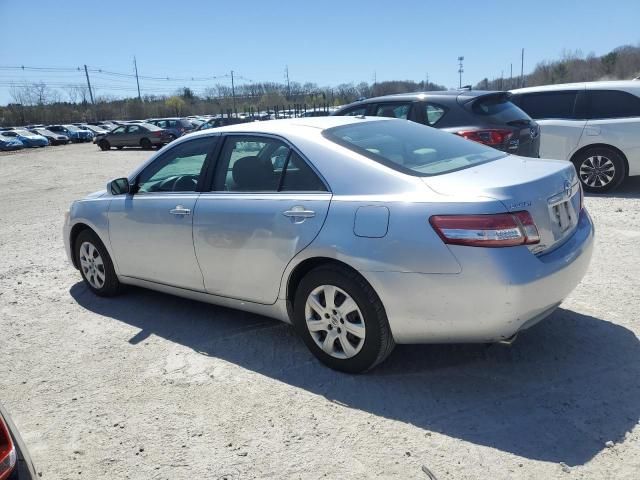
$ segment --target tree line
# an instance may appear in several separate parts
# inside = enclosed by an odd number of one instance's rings
[[[186,86],[169,95],[145,95],[140,98],[118,98],[107,95],[96,96],[92,105],[88,87],[70,85],[66,88],[54,88],[43,82],[13,84],[8,91],[13,101],[0,109],[0,125],[6,126],[39,123],[44,124],[113,119],[141,119],[155,117],[226,113],[234,110],[239,112],[287,109],[293,105],[304,106],[309,109],[347,104],[358,99],[390,94],[420,91],[445,90],[444,85],[406,80],[369,83],[345,83],[332,87],[321,87],[314,83],[299,83],[255,82],[238,85],[234,88],[224,84],[215,84],[197,93]],[[527,86],[586,81],[624,79],[630,79],[640,75],[640,46],[620,46],[603,56],[591,54],[585,56],[579,51],[564,51],[559,60],[539,62],[532,72],[522,78],[486,78],[477,83],[474,88],[489,90],[505,90],[519,87],[523,84]]]

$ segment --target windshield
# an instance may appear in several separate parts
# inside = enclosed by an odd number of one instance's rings
[[[396,170],[416,176],[429,176],[447,173],[502,158],[507,154],[491,148],[436,129],[412,122],[400,120],[386,120],[357,123],[336,127],[323,131],[325,138]]]
[[[65,125],[65,128],[69,130],[69,131],[76,132],[80,131],[80,129],[75,126],[71,125]]]
[[[17,134],[23,136],[28,137],[32,137],[38,135],[26,130],[14,130]]]
[[[506,123],[525,120],[530,120],[530,117],[523,111],[509,100],[503,95],[499,96],[491,96],[487,98],[482,98],[473,103],[472,110],[473,112],[478,115],[489,117],[494,121],[501,123]]]

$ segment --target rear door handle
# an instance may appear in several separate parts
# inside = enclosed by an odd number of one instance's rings
[[[186,208],[181,205],[177,205],[174,209],[169,210],[170,213],[174,215],[182,215],[180,216],[190,215],[191,211],[191,210]]]
[[[315,211],[305,209],[304,206],[295,206],[288,210],[283,212],[283,215],[290,218],[295,223],[301,223],[305,221],[305,219],[315,217]]]

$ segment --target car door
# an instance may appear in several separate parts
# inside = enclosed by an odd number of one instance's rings
[[[203,274],[206,291],[212,294],[265,304],[272,304],[277,300],[281,278],[288,263],[294,256],[311,243],[321,229],[328,210],[331,194],[325,183],[309,163],[287,141],[271,136],[261,135],[227,134],[216,167],[211,191],[202,193],[196,207],[194,219],[194,242],[197,258]]]
[[[202,291],[204,287],[202,275],[195,257],[192,234],[193,215],[208,160],[214,150],[218,136],[200,137],[179,143],[165,152],[144,168],[133,182],[133,193],[114,197],[109,208],[109,234],[111,243],[120,272],[123,275],[178,287]]]
[[[146,131],[142,126],[136,125],[131,125],[127,127],[127,128],[124,140],[126,146],[140,146],[140,140],[142,136]]]
[[[587,90],[587,100],[588,120],[580,146],[598,143],[611,145],[621,150],[627,159],[630,175],[640,175],[640,97],[626,91],[612,90]]]
[[[517,105],[540,125],[540,157],[545,158],[568,160],[578,147],[586,125],[586,114],[584,106],[585,98],[584,89],[537,92],[518,94]]]
[[[126,126],[119,126],[107,135],[106,139],[111,145],[115,147],[122,146],[126,146]]]

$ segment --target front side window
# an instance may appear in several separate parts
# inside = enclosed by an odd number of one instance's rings
[[[411,105],[410,103],[405,103],[401,104],[395,103],[389,103],[385,104],[380,104],[376,106],[375,115],[376,116],[392,118],[407,119]]]
[[[138,176],[137,185],[137,192],[145,193],[158,192],[195,192],[202,173],[203,168],[207,155],[212,152],[218,137],[206,137],[192,140],[178,144],[162,155],[151,164]]]
[[[589,118],[594,119],[640,117],[640,98],[627,92],[612,90],[595,90],[587,92],[589,114]]]
[[[123,126],[121,126],[115,129],[110,133],[114,134],[123,134],[125,131],[125,127]]]
[[[219,160],[214,182],[214,191],[241,192],[314,191],[326,191],[322,182],[304,160],[285,143],[280,140],[268,137],[238,136],[233,135],[226,138]]]
[[[505,157],[504,153],[478,143],[466,140],[455,135],[412,122],[378,121],[371,121],[334,127],[323,131],[324,137],[342,146],[391,168],[415,176],[429,176],[442,174],[470,167]]]
[[[520,101],[520,106],[532,119],[575,119],[574,108],[578,91],[562,91],[560,92],[546,92],[522,94]]]
[[[341,114],[343,116],[362,116],[366,115],[367,109],[367,107],[368,106],[364,105],[359,107],[353,108]]]

